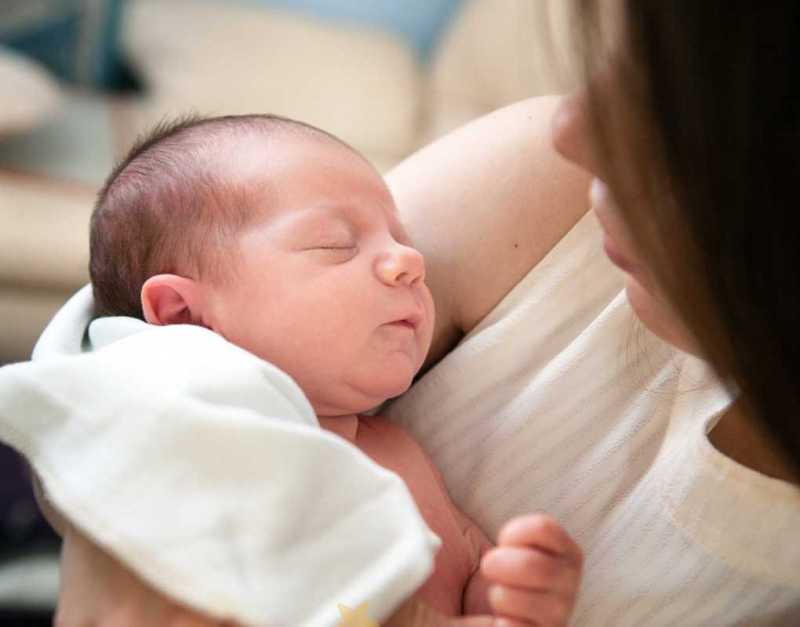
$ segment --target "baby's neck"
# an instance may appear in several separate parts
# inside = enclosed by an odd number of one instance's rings
[[[359,422],[358,415],[354,414],[339,416],[319,416],[318,419],[321,427],[326,430],[335,433],[351,442],[355,441]]]

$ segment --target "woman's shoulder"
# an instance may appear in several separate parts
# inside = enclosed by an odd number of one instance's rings
[[[523,101],[475,120],[412,155],[386,177],[410,236],[427,260],[427,278],[437,309],[437,324],[426,368],[436,362],[496,306],[587,212],[588,176],[561,158],[551,146],[550,123],[558,101],[555,96]]]

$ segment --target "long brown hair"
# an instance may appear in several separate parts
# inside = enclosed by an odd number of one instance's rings
[[[740,393],[747,412],[762,422],[794,463],[800,467],[800,237],[794,227],[800,184],[800,4],[794,0],[765,2],[726,0],[621,0],[613,5],[619,9],[615,41],[609,46],[609,29],[598,0],[576,0],[581,17],[593,128],[608,169],[604,170],[626,220],[661,285],[719,375]]]

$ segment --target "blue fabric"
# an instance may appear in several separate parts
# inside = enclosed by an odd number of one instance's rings
[[[131,86],[132,78],[121,57],[118,45],[120,27],[125,0],[105,0],[101,2],[91,2],[87,0],[48,0],[32,4],[29,0],[2,0],[4,5],[0,15],[0,43],[36,59],[63,80],[100,88],[122,88]]]
[[[427,58],[444,30],[465,0],[238,0],[245,4],[294,9],[315,14],[321,17],[380,28],[400,36],[416,49],[421,58]]]

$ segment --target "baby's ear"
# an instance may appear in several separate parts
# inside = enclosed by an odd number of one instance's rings
[[[201,310],[200,286],[196,281],[173,274],[160,274],[151,277],[145,281],[141,291],[141,303],[145,319],[148,323],[158,325],[183,324],[198,324],[204,318]]]

